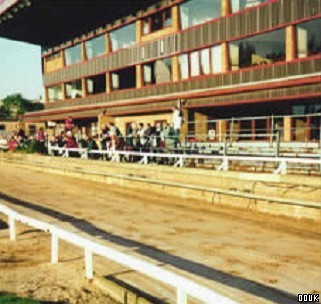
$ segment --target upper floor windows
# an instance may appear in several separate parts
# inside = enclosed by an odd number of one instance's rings
[[[221,0],[190,0],[180,5],[180,11],[181,29],[185,29],[192,26],[206,22],[216,18],[221,17],[222,13],[221,4]]]
[[[134,44],[135,44],[136,40],[136,25],[137,24],[134,23],[130,24],[115,30],[110,33],[111,47],[112,51],[117,51],[117,50],[129,47]]]
[[[65,50],[65,57],[67,67],[69,65],[70,65],[78,63],[82,61],[82,48],[80,44],[79,44]]]
[[[270,64],[279,61],[285,60],[285,29],[281,29],[279,30],[270,32],[250,37],[242,40],[234,41],[229,43],[230,64],[232,70],[238,70],[236,69],[252,66]]]
[[[91,59],[95,57],[99,56],[105,53],[106,51],[106,36],[104,35],[92,39],[88,41],[86,41],[85,45],[86,49],[86,53],[87,59]]]
[[[316,19],[311,21],[310,21],[296,26],[297,38],[297,46],[298,58],[302,58],[321,53],[321,19]]]
[[[163,29],[172,25],[172,18],[171,7],[151,15],[143,19],[143,34],[149,34],[156,31]]]
[[[255,6],[268,1],[270,0],[230,0],[231,5],[231,9],[232,13],[239,11],[243,9]]]

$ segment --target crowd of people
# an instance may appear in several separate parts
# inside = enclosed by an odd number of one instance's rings
[[[139,123],[133,122],[128,124],[124,135],[120,130],[113,122],[102,125],[99,133],[95,136],[75,127],[72,116],[65,119],[64,130],[55,130],[50,136],[46,134],[43,128],[38,129],[37,134],[27,137],[24,130],[20,129],[11,136],[9,140],[5,136],[0,136],[0,150],[25,151],[29,153],[40,153],[45,154],[50,153],[50,147],[73,149],[84,148],[89,151],[93,150],[114,151],[118,150],[133,151],[165,151],[170,154],[179,144],[180,129],[182,122],[179,109],[175,107],[174,112],[173,123],[162,122],[158,122],[153,125],[149,123]],[[53,149],[55,154],[58,155],[62,153]],[[70,155],[78,155],[76,152]]]

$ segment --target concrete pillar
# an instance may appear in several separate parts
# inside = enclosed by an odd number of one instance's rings
[[[223,73],[228,71],[230,70],[229,53],[229,49],[228,44],[227,42],[223,42],[222,45],[222,71]]]
[[[176,6],[173,6],[171,11],[172,15],[172,20],[173,28],[177,31],[181,29],[181,25],[180,18],[179,8],[178,5],[174,5]]]
[[[297,51],[296,50],[296,34],[295,27],[294,25],[290,25],[286,27],[286,61],[290,61],[294,60],[297,56],[296,55]]]
[[[143,77],[143,65],[136,65],[136,88],[142,88],[144,84]]]
[[[45,104],[49,104],[49,103],[48,88],[46,87],[44,87],[44,102]]]
[[[225,138],[225,135],[227,131],[227,128],[228,124],[226,120],[219,120],[216,125],[217,130],[216,128],[217,137],[218,141],[223,142],[224,142]]]
[[[142,34],[142,28],[143,24],[142,20],[137,20],[136,23],[136,43],[140,43],[141,42]]]
[[[110,93],[112,91],[111,78],[110,74],[108,71],[106,74],[106,93]]]
[[[284,127],[284,141],[289,142],[292,140],[292,118],[289,116],[285,116],[284,119],[283,123]]]
[[[86,79],[84,78],[81,79],[82,85],[82,98],[85,98],[87,95],[87,86]]]
[[[62,100],[66,100],[66,87],[64,83],[61,84],[62,96]]]
[[[222,10],[222,17],[226,16],[230,14],[230,0],[222,0],[221,6]]]
[[[195,139],[199,141],[204,141],[207,139],[208,131],[208,126],[207,119],[208,121],[208,116],[204,114],[199,112],[195,112],[194,114],[195,130]]]
[[[180,142],[182,143],[186,141],[186,137],[188,134],[188,109],[182,109],[183,121],[183,123],[180,132]]]
[[[112,52],[111,51],[111,44],[110,37],[109,33],[106,33],[105,38],[106,36],[106,53]]]
[[[82,42],[81,44],[81,48],[82,62],[86,61],[87,59],[86,51],[85,42]]]
[[[178,56],[173,56],[172,59],[172,79],[175,83],[175,81],[179,81],[180,79],[179,67],[179,63]]]

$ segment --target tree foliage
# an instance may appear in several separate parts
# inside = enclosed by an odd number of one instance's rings
[[[2,100],[2,105],[0,108],[0,117],[9,119],[11,118],[15,118],[19,115],[21,115],[27,112],[29,112],[38,111],[43,109],[43,104],[39,102],[33,102],[25,98],[20,94],[14,94],[8,96]]]

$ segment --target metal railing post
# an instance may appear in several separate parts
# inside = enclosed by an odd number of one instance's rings
[[[177,292],[177,304],[187,304],[187,295],[185,291],[181,289],[178,289]]]
[[[86,248],[85,249],[85,269],[86,277],[88,280],[92,280],[94,276],[93,263],[93,255],[92,251]]]
[[[59,261],[59,242],[58,235],[54,232],[52,232],[51,243],[51,263],[53,264],[57,264]]]
[[[8,218],[9,226],[9,231],[10,241],[15,241],[16,239],[16,232],[15,219],[13,215],[9,215],[9,220]]]

